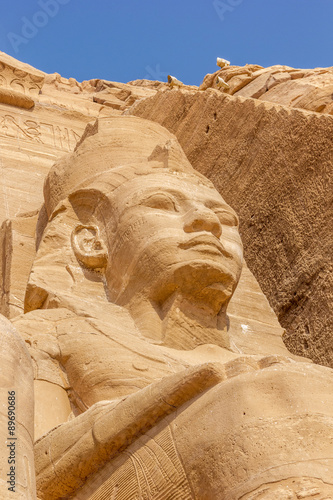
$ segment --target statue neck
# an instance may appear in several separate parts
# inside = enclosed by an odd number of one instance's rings
[[[198,303],[175,292],[162,306],[144,298],[140,300],[136,297],[131,304],[127,307],[132,316],[137,327],[141,333],[155,343],[178,349],[186,350],[190,350],[200,345],[207,344],[214,344],[224,348],[229,348],[229,336],[227,330],[227,320],[226,311],[221,311],[217,316],[207,305]]]

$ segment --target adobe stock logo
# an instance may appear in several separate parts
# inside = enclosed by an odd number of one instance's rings
[[[38,4],[41,9],[34,13],[31,19],[24,17],[21,18],[22,23],[21,33],[19,34],[10,31],[7,36],[15,52],[18,53],[20,45],[26,44],[37,35],[40,29],[45,27],[48,23],[50,18],[54,18],[58,13],[61,5],[67,5],[71,0],[38,0]]]
[[[213,2],[213,6],[219,17],[222,22],[225,20],[225,16],[226,14],[234,11],[236,7],[237,7],[242,4],[244,0],[224,0],[226,1],[218,0],[214,0]]]
[[[146,66],[145,69],[147,73],[144,78],[148,80],[153,80],[162,82],[167,81],[168,73],[161,71],[160,64],[156,64],[155,69],[150,66]]]

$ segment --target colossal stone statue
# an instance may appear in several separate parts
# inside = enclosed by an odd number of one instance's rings
[[[96,499],[260,499],[333,498],[333,379],[331,370],[292,357],[285,348],[285,356],[243,355],[232,351],[232,327],[226,310],[241,274],[242,250],[237,217],[208,180],[193,170],[175,138],[161,126],[138,118],[123,116],[103,119],[88,127],[75,152],[59,160],[51,170],[45,184],[45,210],[40,213],[38,250],[27,288],[24,314],[13,322],[29,346],[35,370],[36,438],[35,450],[38,497],[49,500],[63,498]]]

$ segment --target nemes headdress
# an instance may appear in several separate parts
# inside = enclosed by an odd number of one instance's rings
[[[162,168],[175,174],[199,177],[202,183],[211,185],[207,180],[193,169],[174,135],[158,124],[141,118],[129,116],[117,116],[99,119],[93,124],[88,124],[85,131],[74,152],[62,158],[53,165],[46,179],[44,186],[44,195],[46,211],[50,219],[59,204],[75,192],[89,188],[106,193],[112,191],[128,180],[138,175],[148,174],[152,172],[154,168]]]

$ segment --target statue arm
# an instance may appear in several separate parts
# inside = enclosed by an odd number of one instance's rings
[[[114,402],[101,402],[94,405],[83,414],[75,419],[57,427],[35,443],[37,486],[39,493],[50,500],[55,499],[73,492],[82,486],[87,476],[95,472],[122,450],[134,441],[136,437],[150,429],[160,420],[174,411],[187,401],[223,380],[225,376],[223,368],[219,363],[209,363],[192,367],[156,382],[122,400]]]

